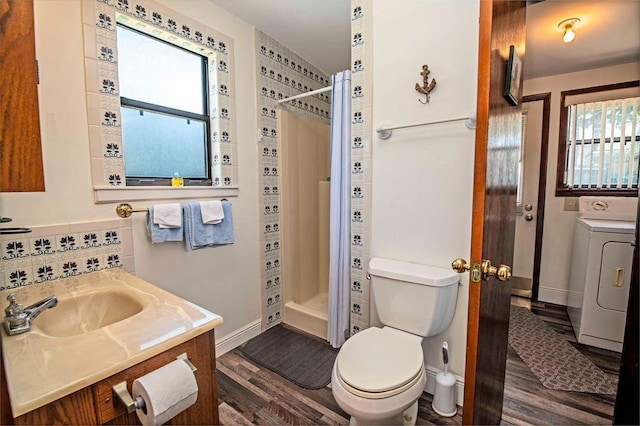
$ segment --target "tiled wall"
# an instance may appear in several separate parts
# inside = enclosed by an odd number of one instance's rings
[[[31,233],[7,235],[0,235],[0,290],[35,284],[115,267],[121,267],[130,272],[134,272],[134,266],[131,223],[130,219],[74,223],[33,227]]]
[[[281,180],[278,171],[281,167],[277,129],[277,108],[283,108],[297,115],[322,122],[326,124],[330,124],[331,91],[303,98],[278,105],[278,100],[331,85],[331,79],[315,67],[289,50],[277,41],[256,29],[256,54],[258,99],[257,103],[260,129],[259,158],[259,182],[261,190],[260,210],[261,244],[263,248],[261,252],[262,312],[262,322],[263,330],[282,321],[282,292],[283,284],[281,270],[281,229],[280,196]]]
[[[97,188],[125,186],[125,177],[120,112],[120,99],[118,79],[116,25],[118,17],[128,25],[208,57],[209,65],[210,121],[212,153],[213,186],[230,187],[237,186],[237,148],[235,134],[236,120],[233,42],[231,38],[152,1],[118,0],[83,0],[83,23],[87,100],[93,185]]]
[[[371,186],[372,178],[371,167],[372,101],[372,76],[371,69],[372,47],[372,20],[371,11],[372,0],[351,0],[351,49],[352,123],[351,160],[352,164],[351,185],[351,214],[352,218],[351,231],[352,248],[351,253],[351,335],[356,333],[370,326],[369,310],[370,300],[370,282],[367,278],[370,255],[371,227]]]

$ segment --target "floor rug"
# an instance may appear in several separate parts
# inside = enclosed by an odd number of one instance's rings
[[[526,308],[511,305],[509,332],[509,344],[546,388],[559,390],[612,395],[616,394],[617,387],[600,368],[574,348],[571,344]]]
[[[280,325],[276,325],[263,333],[248,341],[242,350],[246,357],[286,378],[299,386],[309,389],[319,389],[328,385],[331,379],[331,372],[338,350],[331,347],[327,342],[302,334]]]

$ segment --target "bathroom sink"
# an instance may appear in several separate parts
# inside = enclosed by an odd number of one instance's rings
[[[46,334],[53,337],[63,337],[74,336],[90,332],[129,318],[142,311],[144,305],[125,292],[113,289],[87,293],[59,300],[57,306],[43,312],[34,322],[34,328],[36,327]]]

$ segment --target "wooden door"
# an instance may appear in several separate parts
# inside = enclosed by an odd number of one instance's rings
[[[38,77],[35,48],[33,0],[0,0],[0,192],[32,192],[45,190],[39,118],[38,95],[37,89]]]
[[[521,129],[522,75],[516,76],[515,83],[520,86],[517,94],[518,106],[513,106],[504,98],[504,91],[510,46],[514,46],[521,59],[524,55],[526,1],[486,0],[480,2],[478,89],[471,250],[470,265],[481,265],[484,258],[495,264],[512,265],[515,228],[517,174]],[[511,288],[509,283],[490,278],[475,283],[473,272],[469,293],[468,329],[463,424],[499,424],[501,419],[504,386]]]

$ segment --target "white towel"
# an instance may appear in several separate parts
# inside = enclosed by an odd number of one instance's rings
[[[158,225],[161,228],[178,228],[182,226],[182,206],[178,203],[169,203],[165,204],[158,204],[153,206],[153,223]]]
[[[200,201],[200,207],[203,224],[217,224],[221,222],[224,218],[224,212],[222,206],[222,202],[219,200],[213,200],[211,201]]]

